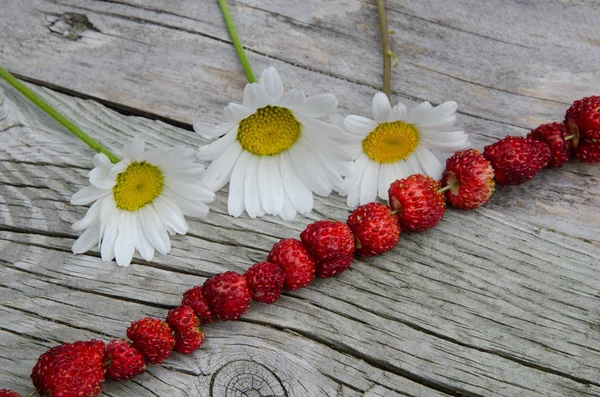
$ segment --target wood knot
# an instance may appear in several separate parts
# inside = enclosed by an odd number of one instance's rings
[[[50,20],[51,24],[47,28],[53,33],[74,41],[79,39],[82,37],[82,33],[88,30],[99,31],[89,20],[87,16],[83,14],[73,13],[65,13],[54,17]]]
[[[287,397],[287,393],[278,377],[268,368],[263,365],[251,360],[241,360],[228,363],[215,372],[211,381],[211,397]]]

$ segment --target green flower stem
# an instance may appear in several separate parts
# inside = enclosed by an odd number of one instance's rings
[[[564,138],[565,140],[566,141],[576,138],[578,134],[574,133],[576,134],[573,134],[569,135]]]
[[[391,59],[393,55],[390,46],[390,39],[385,7],[385,0],[376,0],[379,17],[381,35],[383,59],[383,92],[387,95],[388,99],[391,99]]]
[[[55,109],[33,92],[6,70],[0,67],[0,76],[28,99],[63,126],[85,143],[93,150],[98,153],[103,153],[109,158],[111,162],[116,163],[120,161],[120,159],[103,146],[97,142]]]
[[[256,80],[249,62],[246,56],[240,39],[235,28],[226,0],[217,0],[224,18],[229,34],[238,55],[241,64],[243,68],[249,83],[254,83]]]
[[[442,193],[446,191],[459,184],[458,181],[455,182],[442,188],[437,190],[437,193]]]

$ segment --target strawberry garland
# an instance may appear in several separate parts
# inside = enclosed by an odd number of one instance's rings
[[[165,321],[157,318],[144,318],[133,322],[126,332],[130,341],[114,340],[107,345],[97,340],[75,342],[54,347],[40,356],[31,374],[35,389],[42,396],[65,397],[86,396],[93,397],[98,395],[106,378],[118,381],[130,379],[144,372],[148,364],[159,364],[169,357],[174,350],[182,354],[191,354],[204,343],[204,334],[200,325],[212,323],[215,319],[235,321],[247,312],[252,299],[269,304],[275,302],[284,289],[290,291],[307,286],[315,277],[326,278],[335,276],[349,269],[355,254],[364,257],[378,255],[391,250],[399,240],[401,230],[422,233],[441,221],[447,203],[459,209],[474,209],[488,201],[496,185],[519,185],[531,179],[543,168],[561,167],[573,154],[583,162],[600,162],[600,95],[576,100],[566,113],[565,122],[542,125],[531,132],[526,138],[509,136],[484,148],[483,154],[474,149],[458,152],[448,159],[442,179],[443,188],[432,178],[417,174],[394,182],[389,189],[389,206],[374,202],[359,207],[351,213],[346,222],[324,220],[311,223],[300,235],[300,239],[284,239],[274,245],[266,261],[255,264],[244,274],[225,272],[207,279],[203,285],[194,287],[184,293],[181,306],[169,311]],[[1,389],[0,397],[20,397],[16,392]]]

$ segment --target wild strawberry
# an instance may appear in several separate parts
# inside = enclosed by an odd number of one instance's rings
[[[114,340],[109,343],[106,348],[106,360],[107,376],[114,380],[120,381],[130,379],[144,372],[147,366],[144,355],[127,341],[122,339],[120,340]]]
[[[592,96],[575,101],[571,107],[566,111],[565,123],[570,134],[575,136],[570,141],[575,149],[577,157],[583,162],[600,162],[600,96]]]
[[[214,316],[222,320],[228,320],[235,321],[245,313],[249,308],[252,295],[244,275],[238,274],[234,272],[225,272],[214,276],[206,280],[203,286],[203,294]]]
[[[356,239],[355,244],[357,254],[364,257],[377,255],[391,250],[399,241],[401,229],[398,220],[389,207],[380,203],[373,202],[360,206],[349,215],[347,223]]]
[[[546,167],[551,168],[561,167],[572,156],[572,147],[565,139],[569,134],[564,123],[553,123],[541,125],[532,131],[527,137],[528,138],[540,141],[547,144],[551,153],[551,158]]]
[[[167,322],[156,318],[143,318],[133,322],[127,330],[127,335],[137,349],[145,356],[147,361],[151,364],[157,364],[162,362],[170,356],[175,346],[175,342],[174,331]]]
[[[355,246],[355,239],[348,225],[337,221],[323,220],[325,221],[317,221],[307,226],[300,236],[303,243],[308,249],[317,262],[317,275],[322,278],[332,277],[341,273],[348,269],[353,261]]]
[[[175,350],[182,354],[190,354],[199,348],[204,343],[204,333],[200,327],[200,321],[191,307],[187,306],[180,306],[176,308],[169,310],[166,320],[175,331],[175,335],[176,341]]]
[[[419,174],[414,174],[404,179],[398,180],[392,183],[388,191],[389,197],[389,204],[394,211],[403,230],[407,230],[413,232],[423,232],[436,225],[442,218],[446,208],[443,193],[439,193],[440,187],[439,182],[427,176]]]
[[[474,209],[484,204],[491,196],[494,191],[494,171],[489,161],[478,151],[474,149],[468,150],[456,153],[446,161],[446,168],[442,178],[441,184],[445,186],[453,186],[444,192],[446,199],[453,207],[461,209]]]
[[[19,394],[13,391],[5,389],[0,389],[0,397],[21,397]]]
[[[208,304],[205,299],[202,293],[202,286],[195,286],[184,293],[181,305],[185,306],[189,306],[193,308],[197,316],[199,317],[201,324],[212,323],[214,320]]]
[[[577,148],[577,156],[581,162],[585,162],[592,163],[596,163],[600,162],[600,129],[598,130],[589,130],[586,136],[580,139]]]
[[[245,274],[248,285],[253,295],[254,300],[269,304],[275,302],[281,294],[285,280],[283,271],[278,265],[268,262],[261,262],[255,264],[249,268]]]
[[[100,393],[105,377],[106,369],[103,365],[105,356],[105,346],[103,342],[96,340],[80,341],[70,344],[64,344],[54,347],[40,356],[32,371],[31,376],[35,389],[41,396],[66,397],[95,397]]]
[[[501,140],[484,148],[484,155],[490,162],[494,169],[496,182],[501,185],[519,185],[533,178],[543,168],[548,164],[551,156],[550,149],[546,143],[535,140],[519,137],[507,136]]]
[[[276,264],[283,270],[284,276],[284,289],[291,291],[305,287],[314,279],[316,271],[316,262],[315,260],[301,241],[294,239],[283,239],[274,245],[268,256],[268,262]]]

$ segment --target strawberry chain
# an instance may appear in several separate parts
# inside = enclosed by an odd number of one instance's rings
[[[315,277],[327,278],[340,274],[349,268],[355,255],[364,256],[379,255],[392,249],[398,241],[401,231],[422,232],[436,225],[442,217],[447,203],[460,209],[474,209],[487,202],[494,190],[494,185],[519,185],[531,179],[544,167],[559,167],[571,157],[577,157],[583,162],[600,162],[600,97],[595,96],[576,101],[567,112],[565,123],[545,124],[535,129],[525,138],[509,136],[485,148],[483,154],[474,149],[458,152],[447,160],[441,184],[428,176],[416,174],[392,183],[389,190],[389,206],[375,202],[360,206],[350,214],[346,223],[335,221],[317,221],[307,226],[300,236],[301,240],[285,239],[274,245],[266,261],[255,264],[244,274],[229,272],[218,274],[206,280],[203,286],[194,287],[184,293],[181,306],[170,310],[166,320],[146,318],[133,322],[126,334],[133,341],[116,340],[105,346],[101,341],[78,342],[58,346],[41,355],[31,375],[36,390],[42,395],[51,392],[65,396],[85,395],[94,397],[99,393],[106,376],[115,380],[127,380],[143,372],[148,364],[159,364],[175,350],[188,355],[202,345],[205,336],[199,325],[211,323],[215,320],[238,320],[248,309],[252,299],[270,304],[276,301],[283,289],[290,291],[307,286]],[[16,397],[17,393],[1,389],[0,397]],[[69,368],[72,372],[64,378],[64,368]],[[90,379],[77,379],[85,373]]]

